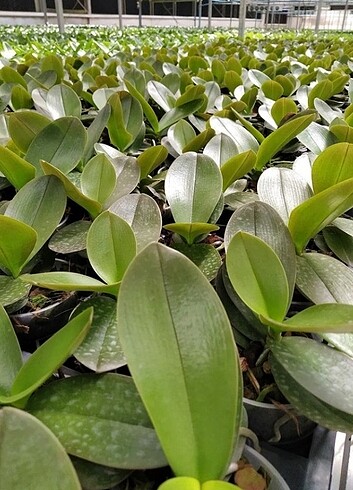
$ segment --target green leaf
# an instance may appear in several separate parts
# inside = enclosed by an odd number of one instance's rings
[[[50,237],[60,222],[65,211],[66,205],[66,194],[64,188],[56,177],[52,176],[43,176],[32,180],[19,190],[7,207],[5,214],[7,216],[23,222],[33,228],[37,234],[37,240],[29,257],[32,258],[41,248]]]
[[[315,122],[313,122],[297,136],[298,140],[312,152],[316,155],[318,155],[328,147],[333,144],[337,143],[337,139],[331,130],[327,127],[319,124]]]
[[[24,302],[25,302],[31,287],[31,285],[21,280],[21,277],[14,279],[11,277],[0,275],[0,304],[4,307],[6,307],[7,312],[11,313],[22,307]]]
[[[101,373],[119,368],[127,363],[118,337],[118,329],[116,317],[116,300],[103,296],[99,296],[82,302],[74,311],[73,317],[92,306],[94,311],[91,328],[84,340],[75,352],[75,356],[83,365],[96,372]]]
[[[277,101],[283,95],[284,91],[284,90],[281,84],[273,80],[266,80],[261,86],[261,88],[265,96],[266,97],[273,100]]]
[[[220,167],[226,162],[235,157],[239,153],[238,148],[236,144],[232,138],[228,135],[223,133],[219,133],[212,138],[204,148],[203,154],[213,159],[217,164]]]
[[[177,476],[189,475],[203,481],[223,476],[228,464],[233,450],[241,416],[241,395],[242,385],[239,363],[231,330],[227,316],[216,293],[198,268],[182,255],[160,244],[151,244],[139,254],[129,268],[122,283],[118,301],[118,322],[121,342],[138,389],[149,413],[169,462]],[[181,437],[183,441],[182,447],[177,443]],[[175,417],[175,407],[178,407],[178,417]]]
[[[140,178],[141,180],[145,178],[156,168],[160,165],[167,159],[168,155],[168,150],[164,146],[160,145],[156,145],[146,149],[137,157],[137,162],[140,168]]]
[[[48,245],[50,249],[57,253],[64,254],[79,252],[86,249],[86,243],[88,230],[91,225],[91,221],[76,221],[57,231],[51,238]]]
[[[338,228],[334,226],[328,226],[323,231],[323,236],[327,245],[340,260],[346,264],[351,267],[353,266],[353,237]]]
[[[21,349],[12,325],[3,307],[0,305],[0,334],[1,338],[0,351],[0,395],[9,395],[13,382],[22,366],[22,356]]]
[[[225,162],[221,167],[221,171],[223,179],[223,191],[225,191],[230,185],[250,171],[254,166],[256,162],[256,155],[251,149],[249,151],[236,155]]]
[[[25,274],[21,275],[20,279],[25,282],[44,288],[65,291],[89,291],[100,292],[115,295],[117,294],[120,283],[111,284],[107,285],[100,281],[89,276],[81,274],[69,272],[47,272],[49,273]]]
[[[80,490],[81,488],[77,475],[67,454],[57,439],[43,423],[28,413],[14,408],[7,407],[0,410],[0,430],[2,435],[0,443],[1,461],[0,465],[1,483],[4,489],[19,490],[26,488],[34,488],[38,490],[47,490],[49,485],[57,490]]]
[[[51,175],[56,177],[60,180],[64,187],[68,197],[88,211],[94,219],[102,210],[102,205],[96,201],[93,200],[84,195],[69,179],[68,177],[63,174],[60,170],[56,168],[52,165],[42,160],[41,165],[43,172],[47,175]]]
[[[227,118],[215,116],[212,116],[209,122],[211,128],[215,130],[216,134],[224,134],[228,136],[233,140],[237,147],[239,153],[245,152],[251,149],[255,152],[257,152],[259,148],[259,144],[256,138],[246,129],[241,125]]]
[[[75,168],[83,155],[87,139],[86,131],[80,120],[75,117],[63,117],[49,124],[35,137],[30,145],[26,154],[25,159],[36,167],[38,174],[42,172],[40,161],[45,160],[66,174]]]
[[[256,168],[260,171],[265,164],[269,162],[271,158],[279,152],[282,148],[299,134],[315,120],[317,114],[309,114],[307,115],[303,115],[288,121],[268,136],[265,139],[261,144],[258,150]]]
[[[74,90],[65,84],[57,84],[50,88],[48,92],[46,101],[48,109],[52,116],[53,120],[68,116],[74,116],[80,119],[82,108],[80,99]]]
[[[251,122],[243,117],[232,107],[231,108],[231,109],[236,118],[244,127],[246,129],[253,135],[256,140],[260,143],[265,139],[262,133],[257,130],[251,123]]]
[[[215,134],[215,131],[211,128],[207,128],[200,133],[191,140],[183,149],[183,153],[190,152],[188,151],[193,151],[197,152],[207,144]]]
[[[225,230],[224,237],[225,248],[227,250],[232,239],[235,234],[240,231],[249,233],[259,238],[269,245],[279,258],[285,270],[289,288],[289,307],[292,297],[294,291],[296,275],[296,257],[295,248],[288,230],[277,212],[270,206],[263,202],[258,201],[246,204],[235,211],[229,220]]]
[[[288,223],[291,212],[298,206],[309,199],[312,195],[311,188],[304,178],[297,172],[287,168],[276,167],[272,167],[265,170],[259,178],[257,188],[259,199],[273,207],[281,217],[285,223]]]
[[[201,222],[207,223],[222,193],[222,178],[220,170],[214,161],[207,156],[191,152],[182,155],[175,159],[168,171],[165,182],[165,194],[170,206],[175,221],[184,223]]]
[[[124,77],[124,82],[128,91],[129,91],[132,96],[140,102],[141,106],[146,117],[151,125],[152,129],[157,133],[159,129],[158,123],[158,119],[155,113],[152,108],[140,92]]]
[[[1,230],[0,241],[0,264],[10,271],[13,276],[17,277],[29,258],[37,241],[37,234],[34,229],[22,222],[7,216],[0,215],[0,226]]]
[[[302,253],[309,240],[336,218],[353,206],[353,191],[352,189],[353,179],[348,179],[333,186],[315,195],[295,208],[292,212],[289,219],[288,226],[298,253]]]
[[[345,124],[338,124],[336,125],[331,125],[330,128],[330,132],[333,133],[336,138],[339,142],[344,142],[353,143],[353,128]]]
[[[335,303],[329,304],[325,304],[315,305],[304,310],[296,314],[284,322],[283,325],[286,326],[286,330],[301,332],[308,332],[312,333],[316,332],[345,333],[353,333],[353,305],[348,305]]]
[[[26,153],[33,140],[51,121],[43,115],[34,111],[18,111],[9,114],[8,123],[8,127],[9,133],[16,146],[23,152]]]
[[[167,112],[162,117],[159,122],[159,133],[166,129],[173,124],[182,119],[196,112],[200,109],[203,104],[203,98],[199,98],[188,102],[182,105],[173,108]]]
[[[160,210],[156,202],[149,196],[145,194],[136,194],[138,193],[124,196],[114,203],[108,210],[119,216],[127,222],[131,227],[134,233],[136,241],[137,252],[141,251],[145,246],[152,242],[159,240],[162,224],[162,218]]]
[[[293,99],[284,97],[277,100],[276,101],[271,108],[271,114],[278,126],[281,122],[287,114],[297,114],[298,110],[297,106]]]
[[[105,203],[105,208],[107,208],[119,199],[133,191],[138,184],[140,177],[140,169],[136,158],[131,156],[120,156],[122,157],[111,158],[110,161],[114,166],[116,174],[116,183],[115,188],[109,198]]]
[[[110,116],[111,110],[110,105],[106,104],[98,113],[91,124],[87,130],[87,138],[83,155],[82,157],[83,163],[86,163],[92,156],[94,152],[94,146],[98,141],[102,133],[108,122]]]
[[[136,241],[132,230],[128,223],[118,216],[106,210],[94,221],[89,230],[87,238],[87,252],[91,265],[99,277],[109,284],[113,284],[121,281],[125,271],[136,254]]]
[[[18,84],[27,89],[27,85],[25,79],[13,68],[9,66],[3,66],[0,71],[0,78],[3,82],[8,83]]]
[[[0,396],[0,402],[5,404],[17,402],[24,399],[30,395],[51,376],[76,349],[82,341],[90,328],[93,313],[93,309],[87,309],[55,334],[35,351],[17,373],[12,386],[11,391],[9,396]]]
[[[203,243],[190,245],[183,243],[177,243],[173,245],[173,248],[177,250],[190,259],[201,271],[206,277],[210,282],[216,277],[219,270],[222,264],[221,258],[219,252],[212,245]]]
[[[353,144],[347,143],[337,143],[324,150],[315,160],[312,167],[312,175],[313,189],[316,194],[336,184],[345,180],[353,178],[353,172],[351,163],[353,156]]]
[[[133,143],[139,134],[143,123],[143,113],[141,105],[138,100],[133,97],[127,92],[118,92],[109,97],[109,103],[111,106],[111,113],[108,125],[109,136],[112,142],[119,150],[124,151]]]
[[[149,418],[132,379],[129,377],[113,374],[96,375],[91,374],[83,376],[76,376],[45,385],[32,396],[26,408],[39,419],[48,426],[59,439],[68,453],[101,465],[124,469],[144,469],[165,466],[167,463]]]
[[[35,167],[19,156],[6,147],[0,146],[0,170],[6,177],[13,186],[18,190],[35,177]]]
[[[314,104],[315,98],[318,98],[325,101],[326,100],[330,98],[333,94],[333,85],[331,81],[327,79],[326,79],[319,82],[310,90],[308,98],[308,105],[309,109],[313,109],[314,108]]]
[[[192,245],[197,238],[203,235],[219,229],[219,226],[208,223],[200,223],[196,222],[190,223],[184,223],[179,222],[165,225],[164,226],[165,229],[176,233],[183,237],[189,245]]]
[[[168,129],[167,135],[169,142],[173,147],[178,154],[183,154],[183,149],[191,140],[195,138],[196,134],[194,129],[192,125],[186,121],[182,119]]]
[[[116,174],[114,166],[104,154],[98,154],[88,161],[83,170],[81,180],[81,185],[82,191],[86,196],[94,201],[98,202],[103,206],[112,193],[116,185]]]
[[[147,83],[147,89],[150,96],[165,112],[171,111],[175,107],[175,103],[176,99],[172,91],[162,83],[158,81],[152,80]]]
[[[167,480],[158,487],[158,490],[201,490],[201,484],[197,479],[189,477],[175,477]]]
[[[283,370],[289,380],[288,389],[290,384],[296,383],[305,394],[302,398],[302,402],[299,408],[301,412],[313,419],[318,419],[314,411],[311,415],[310,405],[308,412],[305,408],[306,394],[314,398],[313,402],[318,406],[323,406],[319,423],[335,430],[343,430],[336,425],[345,423],[350,425],[348,432],[352,431],[353,420],[352,416],[353,396],[351,381],[351,375],[353,367],[353,360],[344,354],[314,340],[301,337],[288,337],[282,339],[271,346],[272,358],[276,363],[270,362],[273,366],[275,378],[279,385],[280,389],[284,391],[284,395],[288,397],[289,401],[293,402],[292,396],[288,395],[286,387],[281,376],[276,375]],[[329,413],[333,409],[333,421]],[[293,396],[295,397],[298,392],[294,389]],[[337,417],[344,419],[337,421]]]
[[[132,471],[108,467],[110,466],[99,465],[83,459],[71,456],[71,460],[73,464],[82,486],[86,490],[104,490],[112,487],[126,480]]]
[[[289,287],[285,271],[280,260],[274,251],[264,241],[257,237],[245,232],[238,232],[232,239],[229,244],[226,259],[227,269],[231,283],[237,293],[245,304],[257,314],[267,318],[282,321],[286,313],[289,301]]]

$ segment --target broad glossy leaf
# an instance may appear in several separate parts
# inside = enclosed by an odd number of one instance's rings
[[[333,94],[333,85],[331,81],[327,79],[326,79],[317,83],[310,91],[308,97],[308,106],[311,110],[312,109],[314,108],[314,104],[315,98],[318,98],[322,100],[326,100],[330,98]]]
[[[120,156],[122,157],[112,158],[111,161],[115,169],[116,175],[116,184],[114,189],[112,193],[105,203],[104,207],[107,208],[119,199],[133,191],[138,184],[140,177],[140,168],[136,158],[131,156]]]
[[[183,243],[177,243],[173,245],[173,248],[177,250],[190,259],[201,271],[206,276],[209,281],[211,281],[216,277],[219,270],[222,264],[221,258],[219,253],[214,246],[205,243],[195,244],[190,245]]]
[[[327,245],[339,259],[352,268],[353,264],[353,237],[342,231],[338,228],[334,226],[330,226],[323,229],[323,236]]]
[[[344,142],[353,143],[353,128],[349,126],[346,124],[339,124],[335,125],[331,125],[330,128],[330,132],[336,137],[337,141],[342,142]]]
[[[232,107],[231,108],[231,109],[236,118],[242,125],[242,126],[246,129],[254,136],[256,140],[260,143],[265,139],[262,133],[255,128],[248,119],[246,119],[242,116]]]
[[[268,136],[265,139],[261,144],[258,150],[256,168],[260,170],[264,165],[270,161],[270,159],[288,143],[305,129],[316,118],[316,114],[309,114],[307,115],[299,116],[296,118],[285,123]]]
[[[25,88],[20,85],[14,85],[11,91],[11,100],[9,104],[14,111],[18,111],[24,109],[31,109],[33,106],[33,102],[31,97],[29,93]]]
[[[119,469],[97,464],[74,456],[70,457],[82,486],[86,490],[104,490],[110,487],[117,485],[127,479],[132,472],[129,470]]]
[[[229,220],[225,230],[224,239],[225,246],[227,250],[232,239],[235,234],[240,231],[246,232],[258,237],[270,246],[277,255],[281,262],[286,273],[289,289],[289,303],[291,302],[295,284],[296,272],[296,259],[295,248],[288,230],[277,212],[268,204],[261,202],[254,202],[244,205],[235,211]]]
[[[87,162],[82,173],[81,182],[81,187],[82,191],[86,196],[94,201],[98,202],[103,206],[112,193],[115,187],[117,178],[114,166],[104,154],[98,154]]]
[[[46,101],[48,110],[50,111],[53,120],[55,120],[67,116],[74,116],[80,118],[82,109],[81,103],[80,99],[74,90],[65,84],[57,84],[50,88],[48,92]]]
[[[211,128],[207,128],[200,133],[196,136],[183,148],[183,152],[185,153],[190,151],[194,151],[197,152],[205,146],[211,139],[215,134],[214,130]]]
[[[330,124],[337,118],[343,118],[343,114],[339,109],[337,110],[332,109],[331,106],[322,100],[318,98],[314,99],[314,104],[315,108],[323,119],[325,119],[328,124]]]
[[[336,218],[353,206],[353,191],[352,189],[353,179],[348,179],[333,186],[315,195],[295,208],[291,213],[288,225],[290,231],[298,253],[301,253],[310,239]]]
[[[256,162],[256,154],[252,150],[248,150],[248,151],[235,156],[226,161],[221,167],[221,171],[223,179],[223,191],[225,191],[229,186],[249,172],[254,166]]]
[[[99,110],[102,110],[106,105],[111,96],[112,96],[117,93],[118,89],[117,87],[114,87],[110,88],[100,88],[96,90],[93,94],[92,99],[93,102]]]
[[[352,416],[353,414],[353,394],[351,382],[351,375],[353,367],[353,360],[344,354],[314,340],[301,337],[285,337],[271,345],[271,350],[272,354],[276,360],[300,386],[324,403],[335,409]]]
[[[74,169],[83,155],[87,139],[86,131],[80,120],[75,117],[63,117],[47,125],[33,140],[29,147],[25,157],[26,160],[36,167],[38,173],[41,173],[40,161],[44,160],[50,163],[55,167],[60,169],[65,175]]]
[[[91,199],[84,195],[77,186],[72,183],[69,178],[65,175],[58,169],[52,165],[42,160],[41,165],[43,172],[47,175],[51,175],[57,177],[61,182],[66,192],[68,197],[88,211],[94,219],[102,210],[102,205],[98,202]]]
[[[93,155],[94,151],[94,146],[98,141],[102,133],[108,122],[111,112],[111,108],[109,104],[106,104],[98,113],[95,117],[93,121],[87,130],[87,140],[85,146],[84,153],[82,159],[85,164]]]
[[[47,427],[35,417],[23,411],[8,407],[0,410],[0,428],[2,436],[0,443],[1,460],[0,464],[1,484],[4,489],[20,490],[26,488],[34,488],[38,490],[47,490],[49,481],[51,487],[57,490],[80,490],[81,486],[73,466],[67,454],[57,439]]]
[[[66,196],[65,189],[57,178],[53,176],[43,176],[32,180],[23,187],[19,191],[8,205],[4,215],[23,222],[33,228],[37,234],[37,241],[30,254],[30,258],[36,254],[50,237],[60,222],[65,211],[66,205]]]
[[[131,372],[154,425],[169,462],[177,476],[189,475],[203,481],[221,477],[225,471],[233,450],[241,413],[241,377],[233,337],[227,316],[215,291],[195,265],[179,253],[159,244],[151,244],[138,255],[124,277],[118,300],[118,322],[121,341]],[[184,445],[177,444],[181,436]],[[177,405],[178,417],[173,416]],[[141,360],[143,356],[144,362],[142,367]]]
[[[92,277],[77,273],[69,272],[46,272],[48,273],[25,274],[21,275],[20,278],[24,282],[45,288],[63,291],[89,291],[100,292],[115,295],[117,294],[119,287],[119,283],[111,284],[108,285]]]
[[[280,260],[275,252],[262,239],[245,232],[238,232],[232,239],[229,244],[226,259],[227,269],[230,280],[236,292],[244,303],[256,313],[266,318],[271,318],[278,321],[282,321],[286,313],[289,301],[289,288],[285,270]]]
[[[51,337],[34,352],[23,365],[17,374],[13,382],[9,396],[0,396],[0,403],[8,404],[25,399],[31,394],[50,377],[75,350],[82,341],[90,328],[93,313],[93,309],[87,309],[82,313],[71,321]]]
[[[144,113],[146,117],[151,125],[152,129],[157,133],[159,128],[158,123],[158,119],[155,113],[152,108],[141,93],[135,88],[133,84],[129,82],[125,77],[124,82],[128,91],[129,91],[131,95],[137,99],[140,103]]]
[[[39,132],[51,122],[48,118],[37,112],[33,111],[18,111],[11,113],[8,119],[8,127],[10,135],[15,144],[22,152],[26,153],[33,140]]]
[[[196,479],[191,477],[175,477],[167,480],[158,487],[158,490],[201,490],[201,486],[200,482]],[[233,489],[234,490],[234,486]]]
[[[133,143],[139,134],[143,123],[143,113],[141,105],[138,101],[127,92],[119,92],[109,97],[109,103],[111,107],[111,113],[108,125],[109,136],[112,142],[119,150],[124,151]]]
[[[167,112],[162,117],[159,122],[159,133],[166,129],[173,124],[182,119],[196,112],[201,108],[203,104],[203,98],[199,98],[194,100],[187,102],[185,104],[175,107]]]
[[[314,191],[316,194],[338,183],[348,179],[353,178],[353,168],[351,163],[353,156],[353,144],[343,142],[331,146],[322,152],[315,160],[312,167],[312,179]]]
[[[0,78],[3,82],[7,83],[11,83],[18,84],[27,89],[27,85],[25,80],[18,71],[13,68],[9,66],[3,66],[0,71]]]
[[[201,223],[197,222],[189,223],[178,222],[173,224],[164,225],[164,228],[168,230],[178,234],[184,238],[189,245],[191,245],[199,238],[201,239],[202,235],[208,234],[219,229],[219,227],[213,224],[207,223]]]
[[[277,82],[273,80],[267,80],[261,85],[261,89],[266,97],[268,98],[276,101],[283,95],[284,91],[282,85]]]
[[[257,188],[259,199],[273,207],[281,217],[285,223],[288,223],[290,215],[293,209],[305,202],[312,196],[312,191],[310,187],[303,177],[291,169],[278,167],[273,167],[265,170],[259,178]]]
[[[293,99],[284,97],[277,100],[276,101],[271,108],[271,114],[277,125],[279,125],[286,115],[295,113],[294,114],[298,112],[298,108],[296,104]]]
[[[89,230],[87,238],[87,252],[91,265],[100,278],[109,284],[120,282],[128,266],[136,254],[136,242],[133,231],[126,221],[109,211],[105,211],[96,218]]]
[[[150,96],[165,112],[172,110],[175,106],[176,99],[172,91],[166,87],[163,83],[156,81],[149,81],[147,84],[147,89]]]
[[[57,253],[64,254],[79,252],[86,249],[87,234],[92,222],[88,221],[81,220],[73,222],[57,231],[51,238],[48,245],[50,249]]]
[[[182,119],[168,129],[167,136],[170,143],[179,155],[183,153],[183,149],[196,135],[195,131],[191,125],[191,124],[186,121]]]
[[[22,356],[21,349],[12,325],[7,314],[2,306],[0,304],[0,333],[1,337],[0,350],[0,391],[1,395],[7,395],[10,393],[13,382],[22,366]]]
[[[251,149],[256,153],[259,148],[259,144],[255,137],[246,129],[241,125],[235,122],[230,119],[225,118],[216,116],[212,116],[209,122],[211,128],[215,130],[216,134],[225,134],[233,140],[237,147],[239,153],[247,151]]]
[[[0,226],[1,230],[0,239],[0,264],[4,267],[9,270],[13,277],[17,277],[28,260],[35,245],[37,240],[37,232],[31,227],[22,222],[7,216],[0,215]]]
[[[156,202],[149,196],[145,194],[131,194],[121,198],[112,205],[108,210],[116,214],[126,221],[131,227],[134,233],[136,241],[137,251],[141,251],[145,246],[152,242],[159,240],[162,224],[162,218],[160,210]]]
[[[320,155],[320,153],[330,146],[338,142],[338,140],[328,127],[312,122],[307,128],[298,135],[298,140],[312,152],[317,155]]]
[[[0,170],[6,177],[13,186],[18,190],[35,177],[35,167],[9,149],[3,146],[0,146]]]
[[[25,302],[31,287],[29,283],[21,280],[21,278],[14,279],[11,277],[3,275],[0,275],[0,304],[10,313],[15,311],[22,307]]]
[[[232,192],[225,194],[224,201],[227,206],[234,210],[238,209],[239,207],[243,205],[251,202],[258,201],[259,199],[257,194],[252,192],[245,192],[235,191],[237,192]]]
[[[168,171],[165,182],[165,192],[175,221],[183,223],[202,222],[207,223],[222,193],[222,178],[221,173],[217,165],[212,159],[207,156],[191,152],[182,155],[173,162]]]
[[[165,161],[168,156],[168,150],[164,146],[160,145],[155,145],[157,146],[152,146],[143,151],[137,158],[137,162],[140,168],[140,179],[146,178],[151,172]]]
[[[32,396],[26,408],[44,423],[57,435],[68,453],[90,461],[115,468],[134,469],[144,469],[165,466],[167,463],[150,420],[134,384],[131,378],[114,374],[94,375],[94,374],[72,377],[55,382],[43,387]]]
[[[238,148],[232,138],[228,135],[223,133],[219,133],[212,138],[207,144],[204,149],[203,154],[211,158],[221,167],[225,162],[229,160],[235,156],[239,153]]]
[[[81,312],[93,306],[93,316],[91,328],[84,340],[76,350],[74,356],[84,365],[95,372],[101,373],[115,369],[126,364],[126,360],[118,336],[118,328],[116,318],[116,300],[105,296],[99,296],[87,300],[80,304],[74,311],[74,317]]]

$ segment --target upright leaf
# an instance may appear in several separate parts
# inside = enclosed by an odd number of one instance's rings
[[[39,132],[47,126],[51,122],[48,118],[37,112],[33,111],[17,111],[10,114],[8,120],[8,127],[10,135],[15,144],[22,152],[26,153],[30,145]]]
[[[22,356],[21,349],[16,336],[14,329],[4,308],[0,304],[0,333],[1,337],[0,350],[0,395],[7,395],[10,393],[13,382],[22,366]]]
[[[0,170],[6,177],[9,181],[16,189],[20,189],[22,187],[28,182],[35,177],[35,167],[6,147],[0,146]]]
[[[353,178],[353,168],[352,164],[353,152],[353,144],[343,142],[335,144],[325,149],[315,160],[312,167],[312,179],[314,191],[316,194],[336,184],[345,180]]]
[[[50,88],[48,92],[46,101],[48,110],[49,110],[54,121],[55,120],[67,116],[74,116],[80,119],[82,108],[80,99],[74,90],[65,84],[57,84]]]
[[[120,217],[106,210],[94,221],[89,230],[87,238],[87,253],[91,264],[96,273],[108,284],[120,282],[128,266],[136,254],[136,241],[131,227]]]
[[[235,436],[239,423],[241,412],[240,408],[241,378],[235,346],[227,316],[215,292],[198,268],[182,255],[159,244],[151,244],[138,255],[126,274],[121,287],[118,303],[118,322],[121,342],[137,387],[149,413],[169,462],[177,476],[193,476],[202,482],[214,478],[219,478],[224,474],[235,444]],[[178,407],[178,417],[174,417],[175,407]],[[181,436],[183,440],[183,446],[178,445]],[[155,287],[150,287],[152,280]]]
[[[91,199],[98,202],[103,206],[112,193],[116,184],[116,174],[114,166],[104,154],[99,154],[95,156],[86,164],[82,173],[81,182],[81,187],[84,194]]]

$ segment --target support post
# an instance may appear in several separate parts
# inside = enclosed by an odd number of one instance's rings
[[[119,23],[119,27],[122,31],[123,27],[123,16],[122,18],[123,12],[123,4],[122,0],[118,0],[118,7]]]
[[[321,15],[323,3],[323,0],[319,0],[318,5],[316,17],[315,26],[315,32],[316,34],[319,30],[320,25],[321,21]]]
[[[265,29],[268,29],[269,16],[270,6],[270,0],[268,0],[267,3],[266,11],[265,22]]]
[[[60,34],[65,32],[64,16],[63,11],[63,4],[62,0],[55,0],[55,7],[57,16],[57,20]]]
[[[238,33],[239,38],[243,40],[245,35],[245,25],[246,13],[247,5],[246,7],[247,0],[240,0],[239,16],[239,20]]]
[[[138,8],[138,23],[139,27],[142,27],[142,0],[138,0],[137,4]]]
[[[92,5],[91,0],[86,0],[86,10],[88,15],[92,15]]]
[[[208,29],[211,29],[212,25],[212,0],[208,0]]]
[[[202,11],[202,1],[204,0],[199,0],[199,4],[198,15],[199,19],[198,17],[198,28],[201,28]]]
[[[348,10],[348,4],[349,0],[346,0],[344,12],[342,24],[342,26],[341,30],[344,31],[345,27],[346,21]]]
[[[47,26],[48,24],[47,7],[46,0],[39,0],[40,7],[40,11],[43,12],[44,20],[45,25]]]

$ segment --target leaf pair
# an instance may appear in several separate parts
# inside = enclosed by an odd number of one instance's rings
[[[237,486],[226,482],[220,481],[208,481],[201,484],[198,480],[188,477],[179,477],[168,480],[159,486],[158,490],[233,490],[242,490]]]

